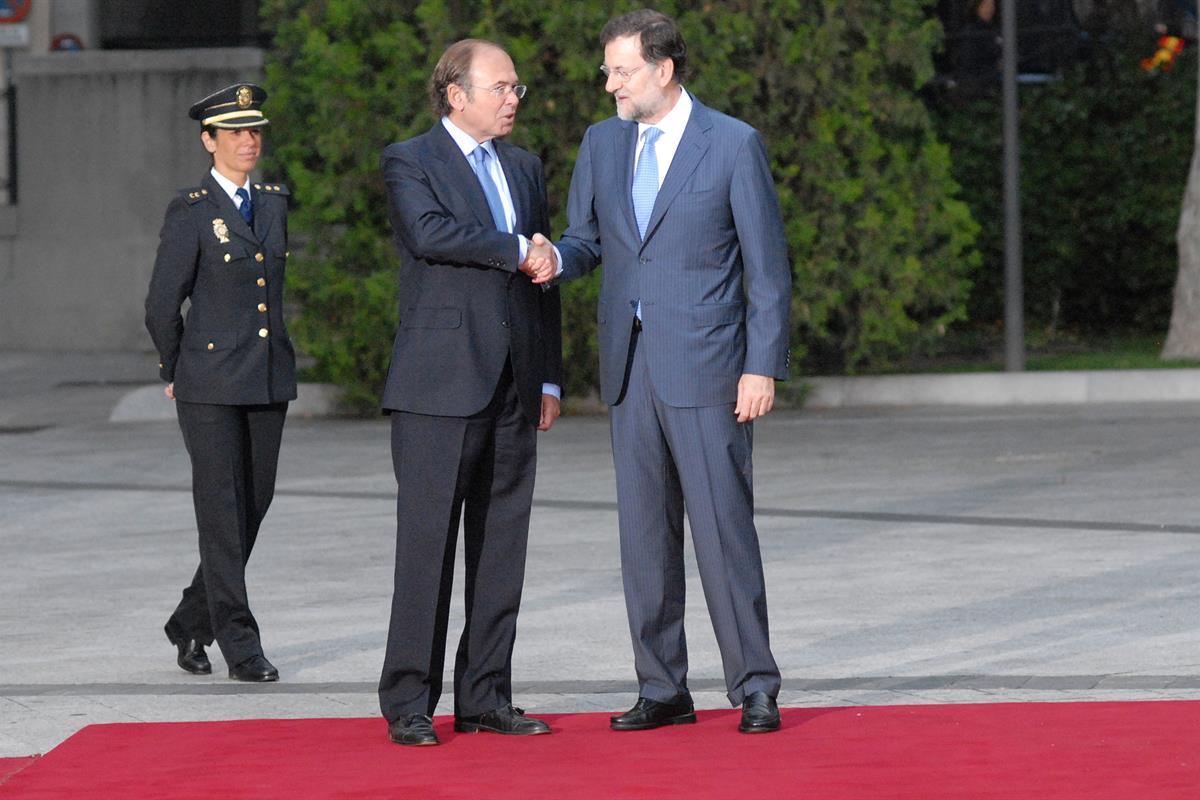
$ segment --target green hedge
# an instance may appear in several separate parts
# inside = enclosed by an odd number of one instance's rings
[[[930,12],[934,0],[893,0],[884,16],[874,0],[787,0],[717,3],[692,1],[659,4],[681,22],[697,76],[688,86],[706,104],[746,120],[764,132],[773,161],[795,274],[793,362],[808,368],[854,371],[930,344],[965,313],[977,228],[965,204],[956,199],[947,148],[938,142],[928,112],[915,93],[933,76],[931,58],[942,32]],[[603,56],[596,34],[612,14],[638,7],[631,3],[534,1],[385,3],[356,0],[263,0],[262,14],[275,36],[266,67],[272,125],[269,153],[271,167],[292,185],[294,246],[290,280],[291,299],[301,308],[292,326],[303,349],[316,358],[318,378],[341,383],[354,405],[369,409],[381,388],[396,320],[396,268],[377,157],[383,146],[426,130],[433,122],[425,96],[425,81],[445,45],[466,35],[494,39],[510,50],[522,81],[531,85],[511,140],[539,154],[545,163],[555,234],[565,227],[565,200],[578,143],[587,125],[613,114],[598,68]],[[594,304],[599,275],[564,290],[564,336],[568,392],[590,392],[597,382]]]

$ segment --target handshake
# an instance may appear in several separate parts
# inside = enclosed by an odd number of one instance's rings
[[[535,233],[530,241],[525,259],[519,266],[519,270],[530,276],[534,284],[546,284],[554,278],[558,269],[557,261],[554,250],[549,240],[540,233]]]

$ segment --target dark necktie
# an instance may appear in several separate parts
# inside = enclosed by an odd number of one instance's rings
[[[249,194],[244,188],[238,188],[235,193],[242,201],[238,209],[240,214],[247,224],[253,226],[253,211]]]

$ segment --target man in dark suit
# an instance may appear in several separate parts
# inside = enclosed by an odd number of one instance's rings
[[[605,264],[598,312],[602,398],[610,404],[624,587],[640,690],[636,706],[611,720],[614,730],[639,730],[696,720],[686,682],[687,658],[684,631],[683,513],[686,506],[707,604],[721,652],[728,698],[743,709],[739,730],[749,733],[777,730],[780,675],[769,646],[764,578],[753,512],[751,473],[752,421],[772,410],[775,380],[788,377],[790,273],[780,213],[763,141],[752,127],[704,106],[681,87],[687,68],[687,47],[673,19],[646,9],[614,18],[603,29],[605,88],[615,97],[617,116],[589,127],[581,144],[569,194],[569,227],[556,249],[563,280],[577,278]]]
[[[146,302],[146,325],[157,349],[167,397],[174,401],[192,467],[194,504],[199,534],[200,565],[164,630],[177,649],[178,666],[194,674],[212,672],[204,647],[217,640],[233,679],[255,682],[278,680],[278,672],[263,654],[258,626],[248,604],[244,568],[273,495],[280,442],[288,401],[296,397],[294,352],[283,321],[284,266],[287,255],[286,187],[249,180],[261,151],[265,91],[253,84],[237,84],[221,90],[193,105],[188,114],[201,123],[201,142],[212,157],[212,167],[199,186],[182,190],[168,206]],[[191,300],[186,323],[180,313],[184,300]]]
[[[379,690],[380,704],[393,742],[409,745],[438,744],[431,718],[441,694],[443,665],[459,519],[464,514],[466,623],[457,651],[454,675],[455,730],[522,735],[549,733],[549,726],[511,706],[511,658],[523,579],[535,467],[536,430],[548,430],[558,415],[561,360],[559,291],[532,284],[529,236],[549,229],[542,165],[536,156],[498,140],[510,132],[524,91],[510,57],[497,44],[466,39],[447,48],[430,80],[430,97],[439,120],[428,133],[385,148],[382,159],[394,237],[401,258],[399,324],[383,399],[384,411],[391,411],[393,464],[398,485],[396,572],[389,636]]]

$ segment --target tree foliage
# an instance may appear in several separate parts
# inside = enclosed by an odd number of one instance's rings
[[[657,5],[681,22],[696,76],[687,86],[705,103],[757,126],[766,137],[783,209],[794,274],[794,362],[848,371],[902,354],[934,339],[964,312],[976,230],[966,205],[956,200],[947,147],[940,144],[916,91],[934,74],[931,59],[942,32],[928,11],[933,0],[893,0],[884,16],[873,0],[736,0],[722,3],[684,0]],[[396,268],[377,157],[383,145],[423,132],[434,122],[425,93],[426,80],[446,44],[469,35],[495,40],[507,48],[529,90],[511,140],[540,155],[545,165],[555,234],[562,232],[571,170],[585,127],[614,113],[597,68],[603,57],[596,35],[608,18],[641,4],[548,0],[382,2],[378,0],[263,0],[263,15],[276,36],[267,63],[274,164],[293,187],[293,228],[304,241],[291,264],[291,292],[300,309],[293,328],[305,351],[316,357],[320,376],[344,385],[358,404],[369,405],[382,385],[396,319]],[[589,391],[597,382],[594,310],[599,275],[564,290],[564,343],[569,391]]]

